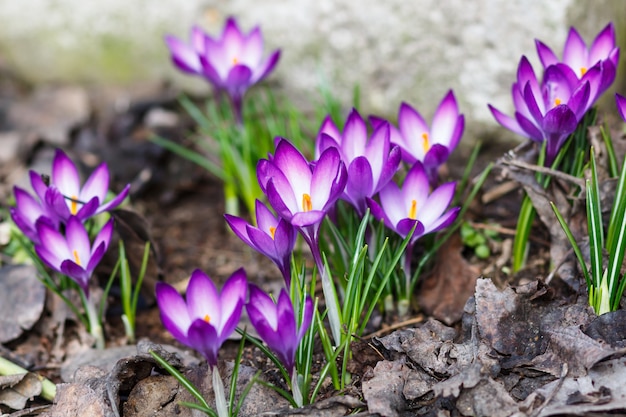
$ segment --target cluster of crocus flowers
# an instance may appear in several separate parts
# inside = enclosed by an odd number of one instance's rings
[[[287,292],[283,288],[275,304],[270,296],[253,284],[248,284],[245,270],[241,268],[230,275],[219,292],[210,277],[200,270],[196,270],[192,273],[186,291],[186,300],[181,296],[172,285],[160,281],[156,286],[156,294],[162,322],[165,328],[181,343],[194,349],[203,355],[212,369],[214,386],[220,415],[228,414],[219,409],[219,403],[225,403],[223,388],[217,367],[219,349],[235,330],[240,320],[244,306],[254,328],[292,377],[292,388],[295,393],[299,393],[295,360],[296,351],[311,323],[313,314],[313,303],[311,297],[307,297],[298,317]],[[300,394],[296,401],[302,406],[302,398]]]
[[[583,116],[614,80],[620,49],[616,47],[614,25],[610,24],[599,33],[589,49],[585,44],[578,32],[572,27],[564,46],[562,61],[542,42],[536,41],[537,51],[543,66],[544,71],[541,80],[537,77],[527,57],[522,57],[518,67],[517,80],[512,87],[512,93],[515,110],[514,118],[488,105],[495,118],[501,125],[514,132],[546,145],[546,165],[551,164],[570,134],[575,130]]]
[[[263,57],[264,41],[259,27],[254,27],[248,35],[242,32],[234,18],[228,18],[220,38],[213,38],[196,26],[191,29],[190,40],[188,44],[171,35],[166,35],[165,40],[170,52],[173,63],[182,71],[203,77],[211,83],[219,95],[223,92],[228,95],[232,103],[236,115],[241,122],[242,99],[248,89],[268,76],[276,65],[280,57],[280,50],[275,50],[267,57]]]
[[[123,191],[108,202],[104,202],[109,188],[109,173],[106,163],[99,165],[88,178],[82,187],[78,170],[75,165],[62,150],[57,150],[54,157],[50,177],[45,177],[33,171],[29,173],[35,197],[20,187],[14,187],[16,206],[10,209],[11,216],[17,227],[34,243],[37,254],[44,263],[54,270],[66,275],[77,283],[88,296],[88,282],[95,268],[108,248],[113,228],[112,220],[106,223],[96,235],[92,245],[84,223],[90,218],[100,213],[114,209],[128,196],[130,185],[126,186]]]

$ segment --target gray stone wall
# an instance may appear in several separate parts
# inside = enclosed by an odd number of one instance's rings
[[[282,47],[283,53],[277,71],[269,78],[283,87],[291,97],[307,102],[315,98],[315,90],[324,78],[344,102],[349,103],[354,85],[360,85],[363,111],[394,117],[401,101],[408,101],[429,118],[447,90],[453,88],[467,119],[470,130],[478,126],[492,128],[496,126],[487,108],[488,102],[505,111],[512,111],[510,88],[520,56],[525,53],[534,64],[538,62],[534,48],[534,38],[541,39],[559,53],[570,25],[576,25],[588,42],[613,18],[621,39],[625,38],[626,1],[620,0],[299,0],[183,0],[118,0],[96,1],[74,0],[5,0],[0,3],[0,59],[19,74],[34,82],[74,82],[116,84],[129,84],[170,79],[183,88],[207,92],[207,85],[200,80],[179,74],[171,66],[162,35],[169,33],[185,38],[192,24],[199,24],[212,34],[220,33],[225,16],[234,15],[246,31],[256,24],[261,25],[268,49]],[[618,79],[618,89],[625,85],[622,71]]]

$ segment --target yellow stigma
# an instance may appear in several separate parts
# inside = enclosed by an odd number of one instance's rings
[[[77,250],[73,250],[73,254],[75,262],[77,265],[81,266],[81,263]]]
[[[270,227],[269,230],[271,238],[274,239],[275,237],[275,235],[276,227]]]
[[[422,136],[422,145],[424,154],[426,154],[429,150],[430,148],[429,137],[428,133],[423,133]]]
[[[70,211],[72,215],[76,215],[76,214],[78,210],[78,196],[74,195],[71,196]]]
[[[312,209],[312,204],[310,195],[306,193],[304,193],[302,199],[302,203],[303,211],[306,212],[311,211]]]
[[[585,67],[581,67],[580,70],[581,76],[584,76],[587,71],[587,68]]]
[[[238,59],[237,57],[233,57],[232,61],[233,65],[237,65],[238,63]]]
[[[210,323],[210,316],[207,314],[206,314],[203,319],[206,323]]]
[[[411,203],[411,209],[410,207],[408,218],[415,220],[416,219],[417,209],[417,202],[414,198]]]
[[[562,101],[560,100],[562,99],[557,98],[556,97],[554,102],[556,107],[557,106],[560,105]]]

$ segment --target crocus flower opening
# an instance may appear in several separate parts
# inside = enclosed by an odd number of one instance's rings
[[[583,39],[575,28],[571,27],[563,49],[561,61],[550,48],[539,40],[535,40],[537,52],[542,64],[545,69],[552,65],[563,64],[581,81],[585,81],[589,68],[598,67],[600,74],[600,80],[592,94],[592,101],[597,100],[602,93],[613,83],[616,75],[616,70],[619,60],[619,49],[616,45],[615,29],[611,22],[594,39],[589,48]]]
[[[299,321],[296,317],[292,303],[286,290],[282,289],[276,303],[264,292],[256,286],[251,283],[250,288],[250,298],[246,306],[247,313],[253,326],[261,338],[276,355],[290,373],[295,369],[295,357],[298,346],[311,324],[313,313],[313,303],[311,298],[307,296]]]
[[[440,230],[450,225],[456,218],[460,209],[459,207],[447,209],[455,193],[455,182],[445,183],[430,192],[429,180],[423,166],[418,162],[409,170],[401,188],[393,182],[389,182],[379,193],[380,205],[372,199],[368,199],[372,214],[375,218],[384,220],[386,226],[395,231],[402,237],[406,237],[415,225],[415,230],[411,239],[412,244],[423,235]]]
[[[46,206],[48,213],[52,213],[61,222],[66,222],[70,217],[74,216],[83,221],[102,212],[114,209],[127,197],[131,185],[127,185],[122,191],[109,202],[104,203],[109,187],[109,173],[106,163],[99,165],[92,173],[81,188],[80,177],[76,167],[63,151],[57,149],[53,162],[50,183],[46,184],[39,174],[32,172],[30,174],[31,184],[40,201]]]
[[[170,284],[159,282],[156,286],[156,295],[162,321],[165,328],[180,342],[196,350],[204,356],[211,367],[216,366],[220,347],[235,329],[239,321],[247,295],[247,284],[246,275],[244,269],[239,269],[225,282],[220,294],[211,279],[202,271],[196,269],[192,274],[186,292],[186,301]]]
[[[318,157],[326,149],[333,147],[339,151],[342,160],[347,167],[348,177],[346,186],[342,198],[351,203],[360,215],[364,215],[367,208],[366,198],[371,197],[390,181],[397,170],[401,160],[401,152],[398,146],[390,144],[389,124],[385,122],[379,124],[369,138],[366,124],[358,112],[354,108],[348,117],[343,133],[341,135],[330,117],[326,118],[319,131],[316,143],[316,153]]]
[[[89,292],[89,281],[96,267],[107,250],[113,230],[113,219],[109,220],[96,235],[93,246],[90,242],[88,234],[82,222],[75,216],[71,216],[66,225],[64,236],[46,221],[38,220],[35,227],[39,236],[34,248],[40,259],[51,268],[68,276],[77,283],[88,298]]]
[[[279,268],[285,280],[288,288],[290,286],[291,274],[291,267],[290,258],[296,241],[297,233],[296,229],[286,220],[282,218],[276,218],[272,212],[260,201],[256,199],[256,215],[257,227],[252,226],[242,219],[238,217],[226,214],[225,219],[235,234],[249,246],[271,259]]]
[[[254,27],[249,34],[244,34],[240,29],[235,19],[231,17],[227,20],[221,36],[217,38],[213,38],[197,27],[192,27],[189,45],[170,34],[165,37],[165,41],[170,51],[173,63],[182,71],[201,76],[208,80],[218,92],[226,92],[232,101],[237,117],[241,118],[241,101],[248,88],[264,79],[275,67],[280,57],[280,50],[273,51],[269,57],[263,57],[263,37],[259,27]]]
[[[551,65],[545,71],[543,82],[540,84],[530,63],[527,58],[523,56],[518,66],[517,81],[512,87],[512,92],[515,109],[515,116],[511,117],[504,114],[489,104],[489,107],[496,120],[503,126],[512,131],[538,142],[546,141],[546,165],[550,165],[568,137],[575,129],[587,110],[593,105],[592,91],[597,91],[600,83],[601,71],[597,65],[587,71],[583,80],[578,81],[567,67],[561,64]]]
[[[275,154],[268,159],[262,159],[257,166],[257,176],[261,188],[268,197],[269,202],[276,212],[299,230],[310,245],[317,246],[319,227],[325,215],[341,195],[347,182],[347,172],[338,150],[334,147],[326,149],[313,166],[306,159],[289,141],[279,138],[276,148]]]
[[[390,129],[390,137],[391,143],[399,145],[402,150],[402,159],[411,165],[418,161],[422,163],[429,177],[431,185],[435,186],[438,182],[437,169],[446,161],[458,144],[464,131],[464,116],[460,113],[456,99],[451,89],[441,101],[435,112],[430,127],[420,113],[407,103],[402,103],[399,110],[398,121],[398,128],[392,125]],[[379,126],[383,120],[373,117],[370,119],[374,127]]]

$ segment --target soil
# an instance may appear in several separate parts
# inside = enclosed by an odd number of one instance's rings
[[[455,234],[440,250],[430,271],[423,279],[410,317],[379,316],[375,329],[353,344],[352,383],[340,393],[326,383],[315,403],[297,411],[273,391],[256,383],[239,415],[264,415],[465,416],[625,415],[626,409],[624,310],[597,318],[586,305],[585,291],[569,249],[546,216],[545,200],[539,206],[526,267],[514,275],[510,270],[511,245],[524,186],[531,187],[525,177],[534,173],[511,164],[505,155],[512,145],[494,142],[484,146],[474,172],[475,176],[490,162],[498,163],[465,218],[477,231],[492,230],[497,237],[487,239],[491,254],[482,260]],[[0,375],[0,413],[13,416],[42,415],[143,416],[200,415],[179,403],[192,397],[156,364],[146,350],[157,349],[198,385],[209,403],[213,400],[207,366],[163,329],[154,300],[154,283],[161,279],[183,289],[191,272],[198,267],[220,284],[234,271],[244,265],[250,280],[273,292],[282,285],[282,278],[272,263],[246,246],[226,228],[221,183],[202,169],[152,144],[147,138],[153,132],[185,144],[193,125],[177,104],[176,94],[166,86],[142,86],[129,90],[87,88],[72,86],[48,86],[33,90],[11,77],[0,86],[0,146],[7,150],[17,136],[19,143],[0,166],[0,205],[8,209],[13,184],[24,184],[26,169],[45,170],[54,148],[60,145],[87,172],[103,160],[109,164],[113,179],[111,188],[119,191],[126,182],[132,184],[131,204],[116,214],[117,233],[125,242],[132,266],[136,267],[146,240],[152,243],[150,267],[143,289],[137,320],[137,346],[125,339],[115,288],[109,296],[106,322],[107,348],[99,352],[90,348],[91,340],[64,305],[50,293],[39,298],[29,289],[17,289],[14,298],[25,292],[33,319],[2,340],[0,355],[55,382],[59,390],[53,403],[19,389],[21,382],[5,382]],[[273,365],[253,345],[246,345],[239,375],[240,389],[258,368],[266,381],[286,387]],[[220,373],[229,379],[239,342],[233,339],[220,352]],[[471,147],[458,149],[446,175],[457,180]],[[117,254],[113,247],[97,274],[106,280]],[[13,258],[7,254],[10,246],[3,246],[1,275],[8,277]],[[65,103],[66,111],[48,111],[50,103]],[[24,401],[6,402],[3,395],[17,394]],[[519,148],[515,160],[522,160],[528,150]],[[18,317],[1,306],[11,321]],[[571,188],[571,184],[559,181],[558,187]],[[555,264],[565,265],[554,275]],[[571,213],[572,222],[581,213]]]

